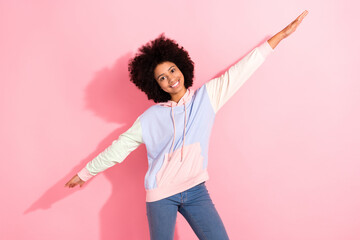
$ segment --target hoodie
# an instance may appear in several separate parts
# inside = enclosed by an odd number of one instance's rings
[[[207,168],[208,164],[208,149],[210,136],[215,117],[220,108],[229,100],[264,61],[274,51],[266,40],[265,41],[232,66],[222,75],[207,82],[196,90],[188,88],[185,94],[177,103],[171,100],[153,105],[137,117],[133,125],[101,153],[87,164],[77,175],[85,181],[108,168],[123,161],[131,152],[144,143],[147,151],[148,167],[145,177],[146,202],[154,202],[186,190],[209,179]]]

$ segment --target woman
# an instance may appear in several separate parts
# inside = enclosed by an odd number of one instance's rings
[[[209,81],[196,90],[192,90],[194,65],[187,52],[174,41],[166,38],[162,35],[141,47],[138,53],[129,63],[130,79],[135,85],[157,104],[153,105],[137,118],[133,125],[106,149],[90,162],[64,186],[72,188],[78,185],[82,186],[86,181],[100,172],[124,160],[130,152],[134,150],[143,143],[146,145],[149,167],[145,177],[146,201],[146,207],[151,239],[173,239],[177,212],[181,213],[189,223],[199,239],[229,239],[221,219],[210,197],[204,182],[210,178],[207,171],[208,148],[209,138],[215,116],[218,111],[264,61],[268,55],[272,53],[279,42],[294,32],[308,12],[306,10],[281,31],[252,51],[233,66],[221,76]]]

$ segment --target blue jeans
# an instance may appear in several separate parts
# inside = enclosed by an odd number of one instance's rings
[[[204,182],[185,191],[157,201],[151,202],[146,202],[146,208],[151,240],[170,240],[174,238],[175,226],[177,214],[178,210],[182,214],[200,240],[224,240],[229,239],[221,219],[210,197]]]

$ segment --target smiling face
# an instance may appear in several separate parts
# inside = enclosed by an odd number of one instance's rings
[[[184,77],[182,73],[178,67],[173,63],[168,61],[167,61],[157,65],[154,71],[154,77],[155,79],[158,83],[161,88],[161,89],[170,94],[172,102],[173,101],[178,102],[181,98],[186,92],[187,89],[185,88],[184,83]]]

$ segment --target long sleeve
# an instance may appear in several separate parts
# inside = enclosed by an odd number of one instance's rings
[[[274,51],[271,47],[267,41],[266,41],[259,46],[255,48],[248,54],[239,61],[229,68],[224,74],[205,83],[208,94],[210,98],[211,103],[214,109],[215,113],[226,103],[255,71],[261,64],[265,61],[266,57]]]
[[[143,143],[141,126],[140,122],[140,118],[138,117],[131,127],[127,131],[120,135],[118,139],[114,140],[110,146],[108,147],[96,157],[92,160],[79,172],[78,171],[78,176],[84,181],[86,181],[97,174],[118,163],[120,163],[133,151],[137,148]]]

